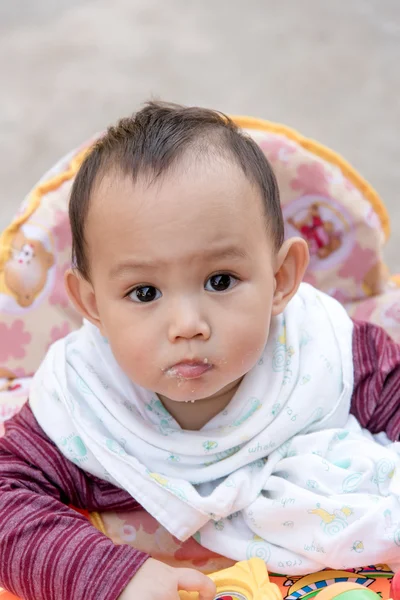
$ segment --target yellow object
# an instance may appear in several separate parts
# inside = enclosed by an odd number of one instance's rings
[[[217,588],[217,592],[215,600],[228,598],[234,600],[282,600],[282,595],[277,585],[270,582],[267,569],[264,561],[258,558],[249,559],[251,560],[239,562],[233,567],[208,575],[214,582]],[[198,600],[199,596],[197,592],[191,592],[179,591],[180,600]]]

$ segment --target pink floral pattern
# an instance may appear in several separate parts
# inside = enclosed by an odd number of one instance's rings
[[[376,300],[373,297],[362,302],[357,306],[352,315],[354,319],[362,321],[370,321],[373,314],[377,306]]]
[[[384,313],[385,317],[391,319],[396,322],[400,324],[400,301],[398,301],[389,306],[385,312]]]
[[[32,373],[27,373],[25,369],[20,367],[13,369],[13,373],[19,378],[23,378],[26,377],[31,376],[34,374]]]
[[[344,291],[339,288],[333,288],[327,291],[327,293],[334,298],[339,302],[344,305],[349,302],[351,301],[351,299]]]
[[[51,305],[59,305],[65,308],[68,306],[69,302],[64,283],[64,277],[65,273],[70,266],[70,263],[67,262],[62,265],[57,264],[56,267],[55,279],[52,291],[50,296],[49,301]]]
[[[346,307],[349,314],[352,318],[373,323],[385,329],[390,336],[400,344],[400,287],[375,296],[361,302],[353,302]]]
[[[25,346],[31,341],[31,334],[25,330],[25,324],[22,319],[14,320],[9,327],[6,323],[0,323],[0,363],[4,363],[8,360],[13,358],[18,359],[24,358],[26,354]]]
[[[279,160],[283,162],[287,162],[290,155],[296,152],[296,148],[294,144],[290,142],[282,136],[272,136],[267,139],[261,141],[260,146],[266,156],[269,160],[273,162]]]
[[[50,334],[50,344],[51,344],[58,340],[63,338],[69,334],[71,330],[68,322],[64,320],[63,324],[58,327],[56,326],[51,329]]]
[[[362,248],[359,243],[356,243],[353,248],[351,255],[349,257],[339,270],[338,275],[344,278],[352,278],[357,283],[362,283],[366,274],[375,263],[377,260],[376,252],[370,248]]]
[[[69,223],[68,212],[59,210],[55,214],[55,224],[52,229],[56,245],[57,251],[62,251],[66,249],[71,247],[72,243],[72,237],[70,225]]]
[[[298,191],[312,195],[313,194],[329,197],[330,192],[329,187],[329,175],[323,164],[316,161],[302,164],[297,169],[297,177],[293,179],[290,184],[291,188]]]

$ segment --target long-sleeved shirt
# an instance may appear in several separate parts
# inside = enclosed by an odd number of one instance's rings
[[[84,471],[64,457],[39,426],[28,404],[16,416],[6,423],[6,435],[0,440],[0,585],[22,598],[30,600],[84,600],[115,600],[149,556],[127,545],[116,545],[96,529],[84,516],[73,510],[71,506],[91,511],[134,510],[141,507],[128,493]],[[400,348],[381,328],[365,323],[355,323],[353,337],[354,384],[351,409],[362,425],[374,433],[385,431],[392,440],[400,440]]]

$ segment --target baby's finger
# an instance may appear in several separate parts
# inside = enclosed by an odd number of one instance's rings
[[[210,578],[199,572],[192,569],[178,569],[178,589],[187,591],[188,592],[199,592],[199,600],[214,600],[216,593],[216,588],[214,583]]]

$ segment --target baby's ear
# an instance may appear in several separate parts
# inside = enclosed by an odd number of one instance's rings
[[[276,258],[275,273],[275,290],[272,311],[273,316],[280,314],[297,291],[309,263],[309,252],[307,243],[301,238],[295,237],[285,241],[278,253]]]
[[[101,323],[99,317],[94,291],[91,283],[86,279],[75,269],[70,269],[66,271],[64,280],[67,293],[76,310],[86,319],[101,329]]]

